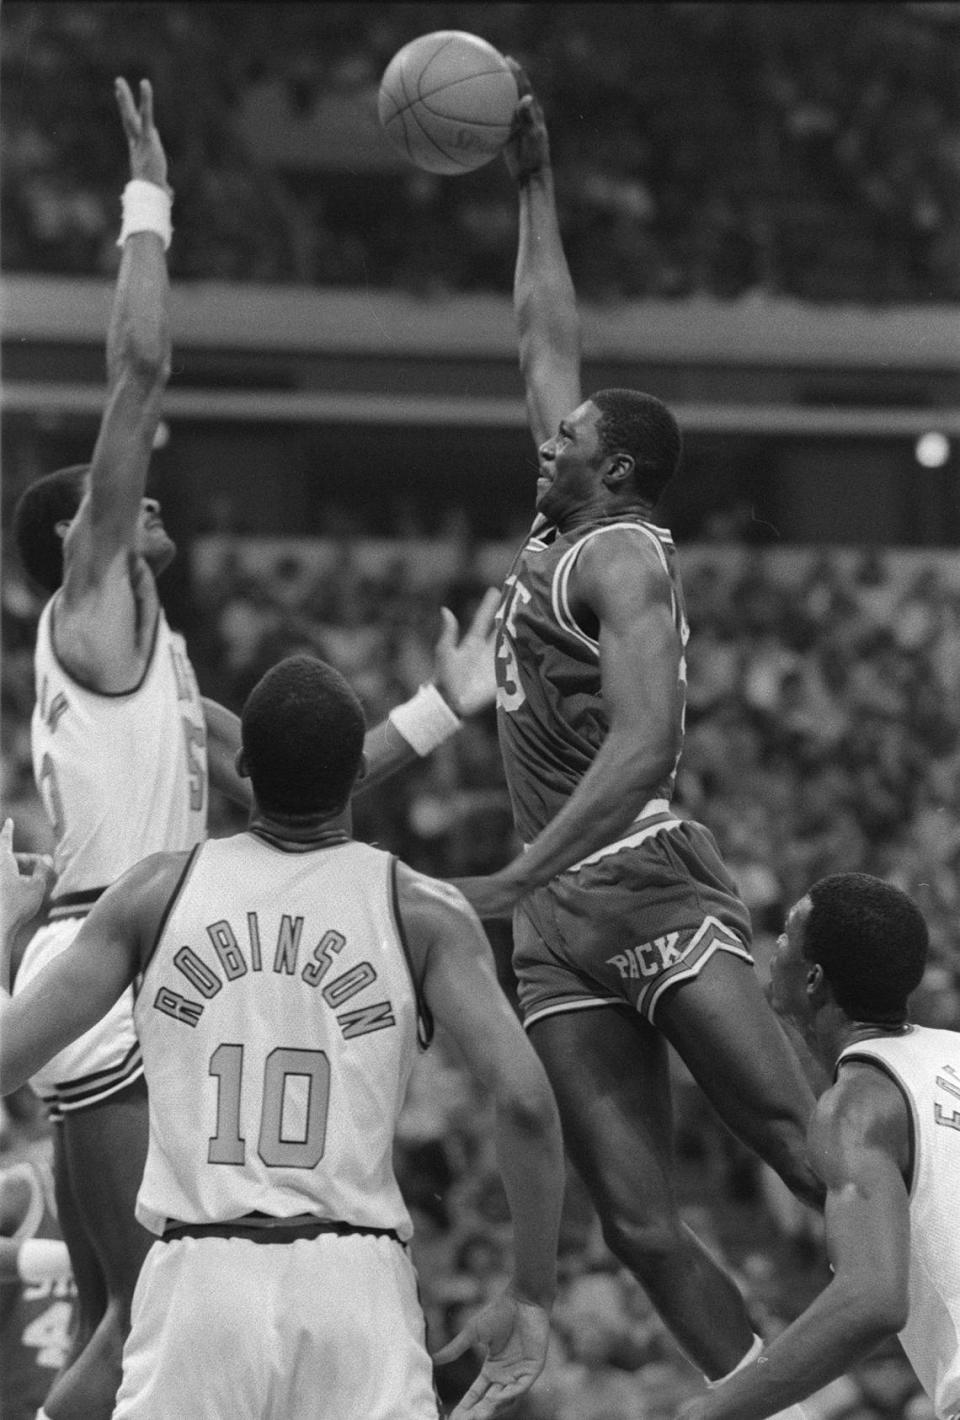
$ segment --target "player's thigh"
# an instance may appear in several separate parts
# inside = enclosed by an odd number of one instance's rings
[[[58,1224],[69,1254],[77,1294],[72,1351],[77,1352],[89,1340],[105,1311],[108,1299],[104,1273],[82,1217],[73,1184],[62,1123],[57,1123],[53,1131],[54,1147],[53,1167]]]
[[[72,1188],[78,1212],[112,1294],[131,1298],[143,1259],[153,1239],[135,1219],[135,1204],[145,1165],[148,1141],[147,1089],[142,1076],[127,1087],[95,1105],[67,1114],[61,1126]]]
[[[669,1178],[673,1163],[671,1088],[666,1045],[656,1028],[625,1008],[598,1007],[557,1013],[537,1020],[529,1029],[530,1040],[543,1063],[557,1099],[567,1151],[599,1208],[645,1212],[671,1207]]]
[[[788,1124],[805,1131],[815,1100],[798,1058],[763,993],[753,967],[729,952],[716,952],[698,976],[666,992],[658,1007],[658,1024],[718,1113],[736,1133],[749,1142],[773,1125]]]

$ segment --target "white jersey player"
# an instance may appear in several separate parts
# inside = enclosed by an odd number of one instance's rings
[[[35,656],[36,699],[31,728],[35,778],[54,831],[57,886],[46,924],[33,936],[16,976],[19,991],[75,936],[79,922],[106,887],[147,854],[167,848],[190,848],[205,836],[207,802],[207,771],[203,706],[182,637],[171,631],[161,610],[157,613],[150,653],[139,682],[126,693],[99,691],[82,683],[60,660],[53,638],[58,598],[51,598],[40,617]],[[132,987],[95,1029],[49,1063],[32,1083],[56,1117],[97,1103],[124,1089],[143,1073],[132,1013]]]
[[[960,1032],[924,1028],[907,1021],[907,999],[923,978],[928,949],[927,929],[919,910],[904,892],[869,874],[843,873],[820,879],[790,912],[771,964],[771,995],[776,1012],[799,1028],[821,1068],[834,1073],[813,1114],[809,1132],[810,1161],[826,1185],[826,1242],[833,1275],[826,1289],[750,1365],[680,1410],[681,1420],[759,1420],[807,1397],[897,1333],[939,1420],[960,1418],[960,1236],[956,1224],[957,1181],[960,1176]]]
[[[243,712],[243,768],[250,772],[256,805],[248,832],[183,853],[154,855],[131,870],[95,904],[72,945],[4,1008],[0,1041],[0,1089],[8,1091],[102,1015],[136,976],[143,977],[135,1008],[149,1093],[150,1145],[137,1211],[156,1237],[139,1280],[115,1413],[119,1420],[179,1420],[185,1413],[297,1420],[434,1420],[438,1413],[415,1278],[406,1246],[412,1228],[391,1166],[395,1128],[412,1062],[434,1019],[449,1032],[497,1105],[498,1155],[515,1228],[512,1282],[436,1358],[444,1363],[476,1344],[487,1357],[457,1414],[482,1420],[497,1413],[531,1385],[545,1359],[564,1171],[557,1111],[545,1074],[501,991],[482,927],[459,893],[348,837],[348,801],[363,758],[363,714],[354,693],[333,669],[309,657],[291,657],[267,673],[251,694]]]

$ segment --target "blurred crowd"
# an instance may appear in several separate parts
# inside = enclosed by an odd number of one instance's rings
[[[678,789],[678,806],[710,825],[752,911],[761,976],[788,906],[822,873],[861,869],[892,879],[916,896],[929,921],[934,952],[913,1013],[923,1023],[960,1027],[960,961],[955,938],[960,894],[960,579],[948,555],[872,550],[751,547],[703,543],[681,550],[691,626],[687,736]],[[188,639],[203,690],[235,708],[264,669],[282,654],[306,647],[334,662],[356,684],[371,723],[429,676],[442,603],[465,622],[486,586],[506,569],[507,548],[469,542],[369,544],[351,537],[318,545],[292,540],[279,547],[226,535],[194,549]],[[486,1107],[442,1041],[421,1060],[403,1122],[398,1168],[416,1220],[416,1246],[433,1345],[440,1345],[503,1271],[507,1220]],[[616,1420],[641,1413],[656,1420],[699,1383],[629,1277],[611,1263],[588,1204],[571,1176],[563,1231],[562,1286],[548,1373],[521,1411],[521,1420]],[[792,1201],[772,1175],[719,1128],[677,1066],[678,1146],[690,1221],[731,1264],[767,1331],[783,1325],[824,1281],[816,1220]],[[429,759],[356,801],[355,830],[443,877],[487,871],[500,865],[515,849],[491,712],[481,715]],[[32,702],[31,654],[38,603],[8,561],[3,604],[3,799],[26,843],[49,844],[30,778],[28,723]],[[930,1413],[896,1347],[816,1399],[812,1420],[929,1420]],[[508,939],[494,930],[492,938],[503,985],[512,992]],[[218,834],[238,826],[234,809],[217,801],[210,826]],[[457,1363],[439,1377],[444,1395],[453,1396],[465,1378]]]
[[[565,244],[579,292],[588,301],[704,293],[720,298],[778,296],[858,302],[946,301],[960,296],[960,18],[957,5],[890,3],[443,4],[29,3],[7,0],[2,13],[2,250],[7,270],[95,274],[111,272],[125,157],[113,108],[112,77],[151,77],[177,194],[174,278],[387,286],[428,293],[510,288],[515,200],[501,163],[455,179],[433,177],[398,160],[375,125],[377,83],[392,54],[411,38],[439,27],[477,32],[527,65],[551,127]]]

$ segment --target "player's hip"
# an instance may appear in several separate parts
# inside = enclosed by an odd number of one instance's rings
[[[525,1024],[547,1011],[605,1005],[626,1005],[651,1019],[664,990],[699,973],[716,951],[727,951],[750,962],[750,917],[707,829],[694,822],[675,820],[629,845],[598,854],[528,895],[520,904],[514,916],[514,963]]]
[[[143,1075],[143,1062],[133,1020],[133,987],[124,992],[100,1021],[47,1062],[31,1081],[32,1086],[45,1102],[53,1119],[99,1104],[127,1088]],[[64,911],[52,912],[49,920],[38,928],[25,949],[13,986],[14,994],[22,992],[37,975],[72,944],[86,912],[99,893],[83,895],[90,900],[82,904],[64,904]]]

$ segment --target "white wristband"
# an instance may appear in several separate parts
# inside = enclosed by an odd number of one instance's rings
[[[117,245],[122,247],[129,236],[135,232],[149,231],[158,234],[163,240],[165,250],[169,248],[172,237],[172,224],[171,220],[172,198],[164,188],[146,180],[134,179],[127,183],[122,196],[123,219]]]
[[[26,1239],[20,1246],[17,1256],[17,1270],[22,1282],[29,1284],[52,1283],[70,1280],[71,1268],[66,1244],[60,1240],[45,1238]]]
[[[420,687],[413,697],[392,709],[387,717],[398,732],[421,757],[425,756],[455,733],[461,727],[462,721],[446,702],[434,684],[428,683]]]

